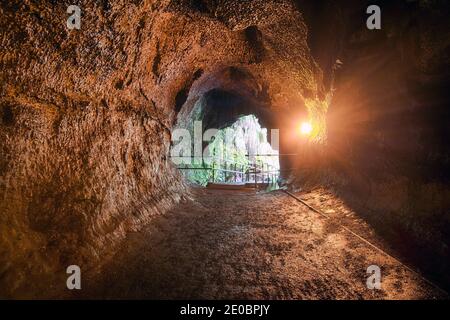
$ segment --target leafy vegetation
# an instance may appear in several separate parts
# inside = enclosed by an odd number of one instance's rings
[[[255,165],[261,168],[263,167],[272,170],[279,170],[279,163],[278,156],[264,156],[267,155],[278,155],[278,151],[273,150],[267,139],[267,129],[261,128],[257,118],[252,115],[240,117],[232,126],[219,130],[207,147],[203,160],[193,164],[192,168],[198,168],[198,170],[186,170],[185,174],[190,181],[205,186],[209,181],[221,182],[221,183],[234,181],[243,183],[246,179],[245,173]]]

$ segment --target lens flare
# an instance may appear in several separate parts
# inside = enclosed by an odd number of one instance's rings
[[[308,122],[303,122],[300,127],[300,133],[303,135],[310,135],[312,131],[312,125]]]

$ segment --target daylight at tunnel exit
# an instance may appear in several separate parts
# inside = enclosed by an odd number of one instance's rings
[[[143,299],[166,312],[169,318],[224,318],[236,316],[284,318],[278,313],[290,306],[299,310],[298,300],[449,300],[450,284],[450,2],[441,0],[76,0],[10,0],[0,4],[0,300],[116,300]]]

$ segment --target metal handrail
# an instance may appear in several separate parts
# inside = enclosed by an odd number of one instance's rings
[[[249,157],[250,156],[279,156],[277,157],[284,156],[298,156],[298,154],[244,154],[243,156]],[[203,156],[196,156],[190,155],[192,156],[169,156],[169,158],[203,158]]]
[[[228,182],[231,174],[232,180],[241,182],[254,183],[257,190],[258,180],[264,183],[276,182],[280,174],[281,170],[277,169],[272,165],[264,162],[258,165],[259,159],[248,159],[253,162],[247,164],[239,163],[230,159],[225,159],[214,156],[205,157],[201,156],[189,155],[191,156],[171,156],[171,158],[175,158],[198,159],[199,167],[187,166],[190,164],[180,164],[176,166],[182,171],[193,170],[212,170],[212,182],[216,182],[216,172],[223,172],[225,180]],[[271,157],[275,156],[279,157],[288,156],[293,156],[296,154],[245,154],[244,156],[248,158],[253,157]],[[214,161],[219,161],[226,166],[224,167],[215,167]],[[209,163],[205,164],[205,159],[207,159]],[[242,170],[237,169],[239,166]],[[227,168],[229,166],[232,168]]]

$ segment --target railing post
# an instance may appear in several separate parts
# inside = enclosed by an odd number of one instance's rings
[[[264,185],[265,181],[265,174],[266,172],[265,167],[267,167],[267,165],[265,166],[264,162],[262,165],[262,181]]]
[[[257,189],[257,175],[256,160],[254,163],[254,178],[255,188],[255,192]]]

